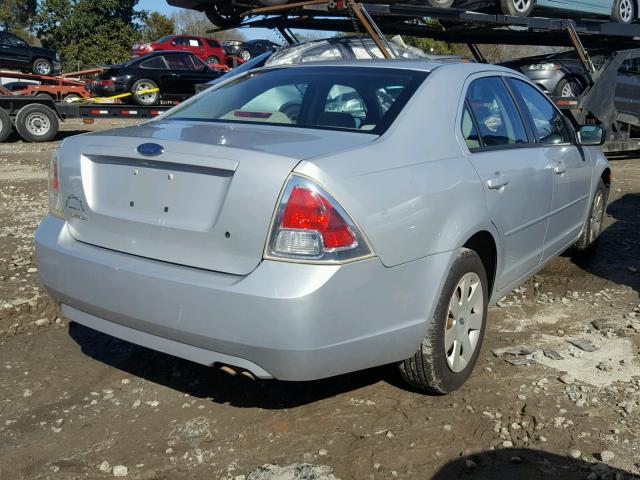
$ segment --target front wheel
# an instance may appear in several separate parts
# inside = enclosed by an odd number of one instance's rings
[[[430,7],[443,8],[448,8],[453,6],[454,0],[428,0],[427,2]]]
[[[241,59],[246,62],[251,59],[252,56],[250,51],[245,49],[244,49],[238,53]]]
[[[420,347],[414,356],[400,363],[400,371],[403,378],[410,384],[422,390],[444,394],[452,392],[461,386],[469,377],[477,360],[484,335],[488,303],[488,283],[484,266],[479,256],[470,249],[462,248],[457,251],[455,259],[441,293],[433,317]]]
[[[573,248],[575,256],[587,257],[593,254],[597,248],[599,241],[604,219],[604,215],[606,210],[607,196],[607,189],[602,179],[600,179],[593,197],[589,214],[585,222],[581,236],[576,243]]]
[[[220,64],[220,61],[218,57],[214,56],[211,56],[207,58],[206,63],[209,65],[216,65]]]
[[[530,15],[533,9],[534,5],[534,0],[501,0],[500,4],[502,13],[506,15],[517,16],[522,17],[526,17]]]
[[[583,89],[582,85],[576,80],[572,78],[564,78],[559,81],[554,90],[553,95],[557,97],[577,97],[582,93]]]
[[[629,24],[633,23],[636,19],[636,7],[635,0],[616,0],[612,11],[611,20],[618,23]]]

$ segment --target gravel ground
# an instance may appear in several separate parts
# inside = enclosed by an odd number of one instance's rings
[[[316,382],[251,381],[150,351],[66,321],[40,286],[33,256],[33,231],[46,212],[46,165],[56,143],[27,145],[14,138],[0,148],[0,479],[74,479],[79,478],[293,480],[508,478],[622,479],[640,477],[640,160],[623,157],[612,162],[614,186],[600,248],[594,260],[580,262],[562,256],[490,310],[485,343],[472,378],[462,389],[448,396],[427,396],[403,387],[392,367],[383,367]],[[122,124],[104,121],[90,127],[66,121],[63,136]]]

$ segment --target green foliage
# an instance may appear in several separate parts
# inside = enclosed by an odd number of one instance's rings
[[[407,45],[418,47],[423,50],[426,54],[435,55],[471,55],[466,45],[449,43],[441,41],[434,40],[430,38],[406,37],[404,40]]]
[[[139,0],[42,0],[33,27],[45,46],[56,49],[60,52],[65,70],[71,70],[120,62],[130,57],[131,45],[141,38],[139,22],[143,20],[144,14],[133,9]]]
[[[181,34],[188,34],[215,38],[219,40],[231,39],[232,40],[243,40],[246,38],[241,31],[237,29],[215,32],[211,32],[215,27],[207,18],[203,12],[187,9],[182,9],[172,14],[172,19],[175,24],[175,32]]]
[[[0,24],[8,24],[11,29],[18,30],[24,29],[30,25],[31,19],[35,16],[37,7],[37,0],[0,0]]]
[[[173,18],[170,18],[156,11],[152,11],[146,15],[141,33],[142,35],[141,41],[152,41],[157,40],[165,36],[173,34],[175,31],[175,22]]]

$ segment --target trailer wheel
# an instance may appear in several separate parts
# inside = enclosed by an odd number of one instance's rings
[[[82,98],[80,95],[72,93],[65,95],[62,102],[66,103],[75,103],[81,100]]]
[[[56,136],[59,126],[58,118],[53,110],[43,105],[35,104],[31,104],[25,106],[18,111],[15,123],[16,129],[25,142],[46,142],[51,140]]]
[[[34,74],[45,75],[49,75],[53,73],[53,68],[52,64],[49,60],[42,58],[37,58],[33,63],[32,69]]]
[[[533,9],[534,5],[534,0],[500,0],[502,14],[514,16],[525,17],[530,15]]]
[[[612,21],[625,24],[629,24],[633,23],[636,19],[636,7],[635,0],[616,0],[614,3],[613,9],[611,17]]]
[[[0,143],[4,142],[8,137],[12,130],[12,122],[10,117],[8,113],[4,109],[0,108]]]

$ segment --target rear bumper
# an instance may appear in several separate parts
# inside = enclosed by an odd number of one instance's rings
[[[326,377],[401,360],[413,354],[423,338],[451,259],[451,253],[434,255],[393,268],[385,268],[377,258],[339,266],[324,266],[264,261],[248,276],[237,276],[179,266],[120,253],[78,242],[71,237],[64,221],[48,216],[36,231],[36,252],[41,278],[69,319],[128,341],[207,365],[227,364],[250,370],[258,377],[288,380],[308,380]]]

